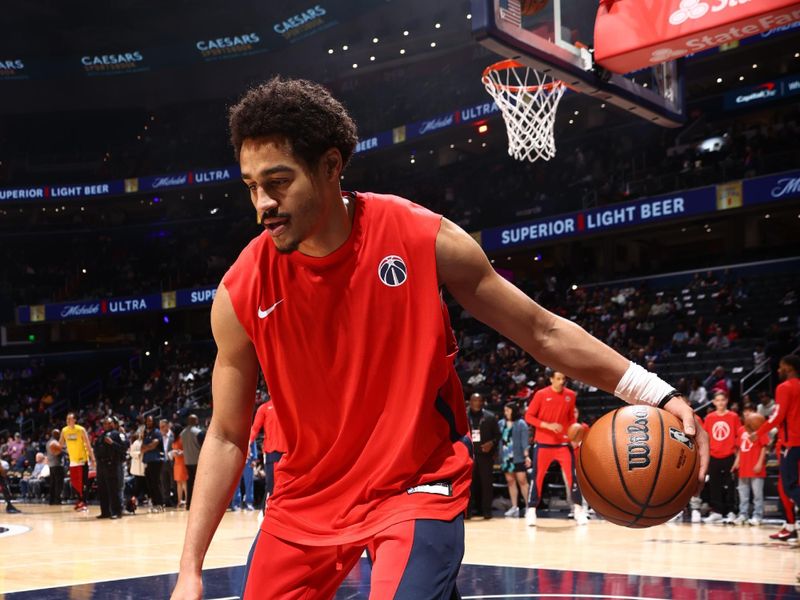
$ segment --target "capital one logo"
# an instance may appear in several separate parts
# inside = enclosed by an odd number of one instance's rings
[[[726,440],[729,436],[731,432],[728,424],[723,421],[715,423],[712,427],[712,435],[713,439],[720,442]]]
[[[750,2],[750,0],[716,0],[716,4],[712,6],[701,0],[681,0],[680,4],[678,9],[670,15],[669,20],[670,24],[676,26],[680,25],[689,20],[693,20],[703,18],[708,12],[714,13],[743,4]]]

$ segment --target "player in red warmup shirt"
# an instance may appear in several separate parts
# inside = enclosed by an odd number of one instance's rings
[[[576,396],[574,391],[565,387],[566,378],[562,372],[554,371],[550,377],[551,385],[536,392],[525,414],[525,422],[536,428],[532,461],[532,479],[526,515],[527,526],[536,526],[536,508],[540,502],[543,480],[551,463],[556,460],[561,467],[573,503],[574,515],[577,524],[584,525],[589,521],[583,509],[575,471],[575,459],[574,450],[567,436],[568,427],[576,422],[575,410]]]
[[[278,424],[271,398],[260,405],[256,412],[250,432],[248,447],[253,455],[255,450],[253,445],[259,433],[263,430],[264,434],[262,448],[265,472],[265,493],[263,510],[265,514],[268,500],[274,489],[274,467],[286,451],[286,442]],[[251,459],[248,454],[247,460]]]
[[[473,468],[463,392],[453,364],[457,347],[440,289],[444,286],[469,313],[515,342],[540,362],[631,402],[662,406],[680,418],[688,435],[695,435],[702,455],[701,481],[707,466],[707,435],[697,428],[688,402],[667,383],[628,360],[568,320],[545,310],[496,273],[476,241],[455,224],[403,198],[369,193],[342,193],[339,182],[358,141],[355,125],[342,105],[319,85],[306,81],[275,78],[248,91],[230,111],[231,140],[262,231],[243,251],[222,280],[211,309],[211,324],[218,350],[212,379],[213,414],[200,456],[174,600],[199,600],[202,596],[202,564],[210,542],[238,481],[245,461],[259,369],[263,372],[288,451],[276,466],[274,492],[246,565],[242,600],[331,599],[365,549],[372,560],[370,599],[445,600],[459,597],[455,584],[464,550],[464,519]]]
[[[711,460],[709,467],[709,485],[711,513],[704,519],[704,523],[716,523],[731,522],[735,519],[734,508],[734,482],[732,472],[737,444],[736,433],[741,425],[739,417],[736,413],[728,410],[728,395],[724,392],[718,391],[713,394],[712,401],[716,410],[707,415],[703,425],[709,436]]]
[[[770,440],[767,434],[760,436],[754,441],[750,440],[750,431],[744,426],[740,426],[737,432],[737,451],[733,469],[738,472],[738,489],[740,502],[739,513],[734,523],[741,526],[746,523],[756,526],[760,525],[763,519],[764,507],[764,486],[766,474],[766,450]],[[755,413],[754,407],[750,403],[743,405],[743,417],[745,421],[749,415]],[[748,518],[749,507],[752,491],[753,513],[752,518]]]
[[[800,467],[800,377],[800,358],[796,355],[788,355],[781,358],[777,372],[782,382],[777,386],[775,395],[776,405],[771,416],[759,429],[750,436],[753,440],[774,428],[778,429],[777,439],[781,446],[780,465],[780,479],[784,492],[796,506],[800,506],[800,484],[798,480]],[[789,532],[795,532],[794,536],[787,536],[781,539],[797,539],[796,523]],[[787,523],[784,529],[788,530],[791,525]]]

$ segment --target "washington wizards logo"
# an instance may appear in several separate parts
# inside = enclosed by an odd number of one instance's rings
[[[381,281],[386,285],[390,287],[396,287],[402,285],[407,280],[407,268],[402,258],[396,255],[389,255],[382,259],[378,268],[378,275]]]

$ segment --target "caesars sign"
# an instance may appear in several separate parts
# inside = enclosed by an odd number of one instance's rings
[[[107,75],[136,72],[148,70],[144,63],[144,58],[141,51],[137,50],[129,52],[97,55],[86,55],[81,57],[80,61],[87,75]]]
[[[336,21],[327,20],[324,18],[329,12],[321,5],[318,4],[273,24],[273,31],[281,36],[286,40],[290,42],[294,42],[327,28],[336,24]]]
[[[233,58],[265,52],[268,50],[262,44],[262,37],[254,32],[231,36],[217,37],[218,38],[200,40],[195,43],[195,48],[201,55],[207,61],[225,58]]]

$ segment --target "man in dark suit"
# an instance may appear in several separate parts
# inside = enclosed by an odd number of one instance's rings
[[[470,397],[468,414],[468,418],[474,452],[473,477],[471,492],[471,515],[482,515],[485,519],[492,518],[493,478],[493,469],[497,445],[501,435],[497,419],[493,413],[484,409],[484,399],[480,394],[476,393]]]

